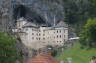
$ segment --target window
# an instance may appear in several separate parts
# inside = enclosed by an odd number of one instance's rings
[[[37,35],[38,37],[38,32]]]
[[[34,37],[31,38],[34,39]]]
[[[40,38],[39,39],[40,41]]]
[[[65,39],[65,34],[64,37]]]
[[[39,35],[40,37],[40,34]]]
[[[58,39],[58,34],[57,37]]]
[[[58,29],[57,32],[58,34]]]
[[[61,39],[61,34],[60,37]]]
[[[42,31],[45,32],[45,30]]]
[[[28,33],[25,34],[28,35]]]
[[[60,32],[61,34],[61,29]]]
[[[45,36],[45,34],[42,35]]]
[[[34,33],[31,34],[34,35]]]
[[[45,38],[42,39],[45,40]]]
[[[39,39],[37,38],[36,38],[37,40]]]
[[[40,30],[39,31],[40,33]]]

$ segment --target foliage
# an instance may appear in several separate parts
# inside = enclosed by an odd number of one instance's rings
[[[96,17],[96,0],[62,0],[63,1],[64,13],[65,13],[65,18],[64,18],[64,21],[72,26],[76,32],[77,33],[81,31],[83,25],[85,24],[88,18],[90,18],[90,17]],[[60,0],[61,1],[61,0]],[[77,30],[78,29],[78,30]]]
[[[83,21],[87,18],[88,12],[88,6],[89,4],[85,2],[87,1],[79,0],[63,0],[64,2],[65,16],[66,17],[65,20],[68,24],[74,24],[79,22],[83,20]],[[85,16],[86,16],[86,17],[85,18]]]
[[[96,18],[91,18],[93,19],[89,19],[87,23],[88,24],[85,24],[84,28],[81,32],[80,37],[80,43],[85,46],[94,47],[96,47]]]
[[[67,58],[70,58],[68,57],[72,58],[72,63],[90,63],[90,60],[92,56],[96,56],[96,48],[86,49],[88,48],[81,49],[81,45],[80,44],[76,44],[76,45],[68,49],[63,53],[57,56],[58,59],[60,60],[67,61]]]
[[[57,47],[54,47],[50,45],[48,45],[47,48],[51,51],[52,55],[52,56],[56,56],[57,54]],[[50,48],[52,49],[49,49]]]
[[[17,51],[15,45],[15,41],[16,43],[15,39],[13,39],[10,35],[9,37],[6,33],[0,32],[0,63],[15,63],[16,60],[18,60],[19,56],[18,57]]]
[[[90,6],[92,7],[89,8],[90,14],[92,17],[96,17],[96,11],[95,13],[96,9],[96,0],[90,0]]]

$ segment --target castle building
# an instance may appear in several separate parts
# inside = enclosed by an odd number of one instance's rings
[[[54,47],[55,46],[59,46],[59,47],[64,45],[64,44],[68,39],[68,28],[63,26],[48,27],[46,26],[39,26],[31,22],[29,22],[25,19],[23,18],[21,18],[17,20],[17,27],[14,32],[18,32],[18,34],[19,34],[22,41],[26,46],[31,48],[36,49],[42,48],[47,46],[50,45]],[[59,22],[58,24],[60,24]]]

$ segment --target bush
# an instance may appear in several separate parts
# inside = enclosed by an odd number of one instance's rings
[[[87,25],[86,23],[83,29],[80,34],[80,43],[84,46],[92,47],[96,47],[96,18],[92,18],[88,20]]]
[[[12,37],[7,35],[6,33],[0,32],[0,63],[15,63],[15,61],[19,58],[20,58],[18,55],[17,51],[15,46],[16,40],[12,38]]]

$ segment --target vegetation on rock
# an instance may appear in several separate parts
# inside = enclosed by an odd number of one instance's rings
[[[80,43],[85,46],[94,47],[96,47],[96,18],[91,18],[90,20],[89,18],[87,24],[85,24],[84,28],[81,32],[80,37]]]
[[[15,46],[16,41],[14,40],[16,39],[14,39],[6,33],[0,32],[0,63],[15,63],[17,59],[18,60],[22,58],[18,55],[17,50]]]

